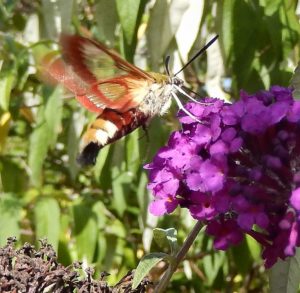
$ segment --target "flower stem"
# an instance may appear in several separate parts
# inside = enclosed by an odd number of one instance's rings
[[[178,266],[185,256],[196,238],[198,234],[203,226],[202,222],[198,221],[195,225],[190,233],[184,242],[182,246],[175,256],[174,262],[170,263],[168,268],[161,279],[156,287],[154,292],[157,293],[161,293],[165,291],[167,287],[172,276],[176,270]]]

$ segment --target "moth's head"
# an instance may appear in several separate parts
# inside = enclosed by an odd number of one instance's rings
[[[170,60],[170,56],[168,55],[165,60],[165,70],[167,74],[168,78],[168,83],[172,85],[175,85],[181,87],[183,84],[184,83],[183,80],[178,77],[177,78],[177,74],[173,75],[174,74],[170,74],[169,65]]]
[[[170,76],[170,82],[173,86],[174,85],[181,87],[184,83],[184,81],[180,78],[176,76],[172,76],[171,78]]]

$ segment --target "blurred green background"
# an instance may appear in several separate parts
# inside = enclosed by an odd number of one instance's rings
[[[119,51],[127,60],[146,70],[163,72],[164,57],[171,54],[171,71],[175,72],[210,39],[216,34],[220,35],[218,42],[211,46],[206,53],[187,68],[182,76],[190,87],[202,96],[208,95],[228,100],[237,98],[240,89],[252,92],[277,84],[287,87],[299,59],[299,44],[300,28],[299,23],[300,5],[298,1],[284,0],[209,0],[205,1],[197,0],[85,0],[0,0],[0,227],[0,245],[4,245],[8,236],[16,235],[20,243],[28,242],[37,243],[37,239],[46,236],[58,253],[59,261],[66,265],[77,259],[95,267],[97,274],[104,270],[112,274],[108,280],[113,283],[120,279],[128,270],[136,267],[140,258],[147,252],[160,250],[152,240],[152,227],[177,228],[180,244],[195,223],[185,210],[178,210],[171,215],[155,218],[148,213],[147,208],[151,195],[146,191],[147,176],[142,166],[151,160],[156,151],[165,144],[171,131],[178,128],[175,104],[167,115],[154,119],[149,128],[149,140],[140,129],[116,143],[103,149],[94,167],[82,169],[77,165],[76,160],[81,133],[93,118],[73,99],[67,98],[62,88],[50,88],[41,81],[39,71],[40,59],[45,53],[58,48],[57,41],[61,31],[72,33],[86,33]],[[267,279],[260,257],[260,249],[250,238],[226,253],[212,251],[212,240],[200,234],[180,269],[173,277],[170,292],[268,292]],[[163,267],[161,263],[150,275],[155,281]]]

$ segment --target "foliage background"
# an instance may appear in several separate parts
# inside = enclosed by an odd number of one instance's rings
[[[20,243],[31,242],[46,236],[58,252],[59,261],[66,265],[75,260],[94,265],[97,273],[107,271],[111,273],[109,281],[114,283],[129,270],[136,267],[139,259],[147,252],[161,250],[152,240],[152,228],[157,227],[167,228],[174,227],[178,230],[179,241],[183,241],[195,221],[183,210],[158,219],[153,217],[146,210],[151,197],[146,190],[147,176],[142,167],[167,140],[170,131],[177,128],[175,105],[166,116],[154,119],[149,128],[149,141],[139,129],[121,141],[101,150],[96,166],[81,170],[76,163],[80,136],[86,125],[93,118],[72,99],[64,98],[65,94],[61,88],[52,88],[41,82],[39,70],[40,59],[47,51],[57,49],[57,39],[61,31],[88,34],[121,52],[124,57],[144,69],[163,72],[163,60],[168,53],[172,57],[172,72],[176,71],[215,34],[220,34],[218,43],[209,48],[205,56],[198,58],[184,73],[185,80],[197,93],[228,99],[237,99],[239,90],[244,89],[250,92],[265,89],[274,84],[288,86],[293,71],[299,59],[299,38],[300,34],[298,1],[288,0],[213,0],[209,1],[191,0],[88,0],[0,0],[0,226],[0,245],[5,244],[7,236],[16,235]],[[226,253],[212,251],[212,240],[200,235],[180,270],[173,278],[171,292],[243,291],[250,292],[267,292],[267,277],[262,266],[259,247],[250,239]],[[151,274],[154,281],[164,267],[161,263]]]

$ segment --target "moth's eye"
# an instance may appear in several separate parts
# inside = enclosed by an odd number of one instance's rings
[[[176,86],[177,85],[180,85],[181,84],[181,80],[177,79],[176,78],[174,82]]]

